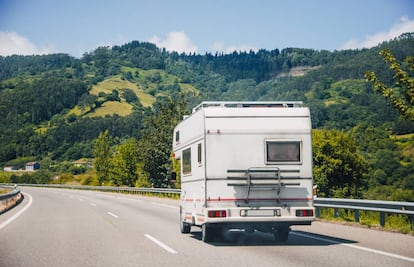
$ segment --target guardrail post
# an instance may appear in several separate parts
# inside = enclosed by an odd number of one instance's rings
[[[334,208],[334,218],[338,218],[339,216],[338,208]]]
[[[355,222],[359,222],[360,221],[360,217],[359,210],[355,210],[355,212],[354,216]]]
[[[316,215],[317,218],[320,218],[322,216],[320,214],[321,212],[319,207],[315,207]]]
[[[380,223],[381,227],[385,227],[385,223],[386,213],[384,212],[380,212]]]

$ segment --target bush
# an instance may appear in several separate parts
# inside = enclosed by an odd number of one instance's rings
[[[11,178],[10,180],[11,174],[4,172],[0,172],[0,183],[11,183]]]
[[[83,185],[99,186],[100,185],[98,180],[96,176],[89,175],[85,175],[81,177],[80,184]]]

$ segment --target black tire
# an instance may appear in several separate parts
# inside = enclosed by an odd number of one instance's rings
[[[284,242],[288,241],[290,229],[289,228],[287,229],[278,229],[277,232],[274,233],[274,237],[276,242]]]
[[[180,232],[184,234],[186,234],[190,233],[191,229],[191,224],[187,223],[183,221],[181,206],[180,207]]]
[[[214,234],[211,228],[207,224],[203,224],[202,227],[202,241],[206,242],[210,242],[212,239],[213,234]]]
[[[180,224],[180,229],[181,233],[186,234],[190,233],[191,229],[191,225],[183,221],[181,221]]]

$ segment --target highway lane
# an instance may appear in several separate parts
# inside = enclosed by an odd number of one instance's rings
[[[326,223],[316,222],[310,227],[294,227],[288,243],[274,243],[272,235],[260,233],[247,234],[238,232],[230,232],[226,234],[225,239],[207,244],[201,241],[200,229],[193,226],[191,234],[184,235],[179,232],[178,215],[178,201],[174,200],[96,192],[45,188],[22,188],[26,198],[23,203],[11,211],[0,216],[0,266],[168,266],[351,266],[414,266],[414,237],[399,234]],[[27,206],[29,207],[15,219],[4,226],[5,222]],[[33,202],[28,206],[31,197]]]

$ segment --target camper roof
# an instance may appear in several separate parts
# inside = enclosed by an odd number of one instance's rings
[[[216,107],[227,108],[241,108],[262,107],[292,108],[297,107],[303,107],[303,102],[301,101],[270,101],[252,102],[246,101],[248,102],[236,101],[206,101],[201,103],[197,106],[193,108],[193,113],[201,109],[206,108],[213,107],[218,108]]]

